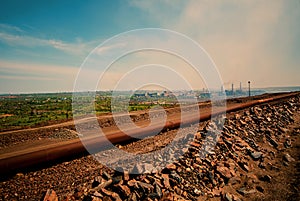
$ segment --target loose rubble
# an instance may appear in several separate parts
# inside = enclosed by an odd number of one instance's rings
[[[1,182],[0,193],[2,200],[36,200],[41,199],[50,201],[59,200],[71,201],[75,200],[108,201],[130,200],[134,201],[143,200],[208,200],[214,198],[218,200],[234,201],[255,199],[260,200],[269,189],[268,185],[274,184],[276,175],[283,169],[298,162],[290,152],[293,146],[292,137],[299,137],[300,131],[300,95],[285,102],[281,102],[273,105],[268,104],[257,106],[229,115],[225,122],[223,130],[220,136],[208,136],[207,127],[219,127],[211,122],[199,130],[194,136],[194,140],[184,148],[188,151],[181,157],[161,170],[138,175],[129,174],[127,170],[123,172],[121,167],[117,172],[97,164],[91,156],[85,157],[61,164],[35,172],[17,174],[14,178]],[[164,144],[163,140],[158,144],[146,139],[141,142],[137,142],[121,147],[125,150],[130,150],[134,147],[157,146],[157,149]],[[217,143],[213,150],[209,150],[205,157],[201,156],[202,145],[213,144],[216,139]],[[142,166],[135,166],[136,170],[142,172]],[[294,119],[298,115],[299,120]]]
[[[33,131],[20,133],[14,133],[10,134],[0,135],[0,150],[4,148],[11,147],[15,146],[16,145],[28,142],[37,141],[44,139],[61,139],[59,140],[73,139],[78,138],[78,134],[77,133],[74,126],[69,126],[65,128],[50,129],[46,129],[42,132],[37,131]]]

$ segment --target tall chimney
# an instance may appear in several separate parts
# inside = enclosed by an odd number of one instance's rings
[[[251,81],[248,81],[248,88],[249,98],[251,95],[250,82]]]

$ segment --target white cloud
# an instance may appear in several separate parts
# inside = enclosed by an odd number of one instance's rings
[[[96,49],[97,53],[98,54],[102,54],[107,51],[113,50],[114,49],[124,47],[127,43],[125,42],[121,42],[123,43],[117,43],[110,45],[100,47]]]
[[[72,55],[85,55],[95,47],[99,42],[99,41],[82,42],[81,40],[78,40],[74,43],[70,43],[59,40],[53,39],[45,39],[37,37],[34,37],[24,33],[20,28],[13,26],[4,24],[0,24],[0,42],[2,42],[12,46],[35,47],[51,47],[55,49],[59,50]]]
[[[14,26],[6,24],[0,23],[0,30],[12,31],[17,32],[21,32],[21,33],[25,31],[20,28],[15,26]]]

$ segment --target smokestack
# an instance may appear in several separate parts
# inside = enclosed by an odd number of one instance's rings
[[[248,81],[248,88],[249,98],[251,95],[250,82],[251,81]]]
[[[240,81],[240,91],[242,91],[242,83]]]
[[[234,92],[234,84],[232,82],[232,96]]]

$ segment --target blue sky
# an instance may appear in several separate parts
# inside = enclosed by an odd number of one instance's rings
[[[134,29],[148,28],[153,27],[173,30],[186,35],[200,44],[210,55],[216,64],[226,87],[230,87],[231,83],[238,85],[240,81],[245,83],[250,79],[255,87],[284,86],[300,86],[300,1],[271,0],[261,1],[194,1],[166,0],[140,1],[136,0],[104,1],[26,1],[5,0],[1,3],[0,13],[0,92],[39,92],[72,91],[75,78],[80,66],[90,51],[104,41],[117,34]]]

